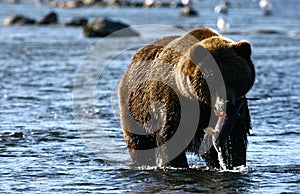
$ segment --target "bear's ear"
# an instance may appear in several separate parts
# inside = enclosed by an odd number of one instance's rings
[[[251,46],[249,42],[245,40],[241,40],[243,41],[240,41],[234,44],[233,45],[234,50],[238,53],[238,55],[244,58],[245,59],[250,59],[251,53]]]
[[[199,28],[201,29],[197,29],[192,31],[187,34],[187,35],[191,35],[196,38],[196,39],[200,41],[213,36],[219,36],[219,34],[215,31],[213,29],[207,28]]]

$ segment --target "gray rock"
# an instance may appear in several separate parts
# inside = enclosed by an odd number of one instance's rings
[[[89,23],[83,27],[83,32],[84,36],[89,37],[103,37],[111,34],[114,33],[113,35],[116,36],[138,36],[138,33],[129,27],[128,25],[121,22],[115,21],[113,21],[109,19],[104,17],[99,17],[101,18],[98,18],[94,21]]]
[[[182,9],[179,13],[180,16],[197,16],[198,15],[197,11],[190,7],[186,7]]]
[[[19,15],[14,15],[16,16],[11,16],[5,19],[3,22],[4,25],[22,25],[31,24],[35,24],[36,21],[34,19],[26,17],[27,16]]]
[[[64,24],[67,26],[84,26],[88,23],[88,19],[81,17],[77,17],[79,18],[74,18],[68,22]]]
[[[83,4],[86,5],[93,5],[99,3],[104,3],[103,0],[82,0]]]
[[[39,21],[38,22],[37,24],[41,25],[50,24],[57,24],[58,22],[58,16],[55,12],[51,12],[45,16]]]

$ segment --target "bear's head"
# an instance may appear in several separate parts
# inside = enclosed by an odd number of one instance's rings
[[[237,42],[224,37],[220,35],[214,31],[210,29],[198,29],[189,33],[188,36],[192,35],[194,37],[199,41],[191,48],[190,53],[190,57],[193,61],[197,63],[197,57],[202,50],[198,48],[204,48],[209,51],[213,58],[217,64],[220,71],[226,87],[227,99],[231,99],[233,98],[237,99],[243,97],[250,90],[254,83],[255,79],[255,71],[254,66],[251,60],[251,46],[249,42],[244,40]],[[200,64],[200,72],[201,70],[201,66],[204,64]],[[203,60],[202,58],[199,60]]]

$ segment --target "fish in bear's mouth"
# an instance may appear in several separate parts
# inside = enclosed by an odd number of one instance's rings
[[[237,119],[241,117],[240,112],[242,107],[246,104],[247,100],[248,99],[244,96],[243,96],[239,98],[233,98],[229,101],[226,102],[218,97],[217,97],[214,109],[215,114],[218,118],[215,128],[209,127],[208,127],[203,131],[207,134],[212,135],[213,145],[216,151],[220,153],[221,151],[225,149],[225,144],[232,131],[232,129]],[[227,108],[226,109],[226,114],[224,110],[225,102],[226,104]]]

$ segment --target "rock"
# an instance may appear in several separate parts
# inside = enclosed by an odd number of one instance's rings
[[[26,17],[27,16],[19,15],[14,15],[16,16],[11,16],[5,19],[3,22],[4,25],[19,25],[34,24],[36,21],[34,19]]]
[[[59,8],[66,8],[70,9],[77,8],[84,6],[84,3],[81,1],[66,1],[68,2],[61,1],[63,2],[58,2],[57,5]]]
[[[88,23],[88,19],[81,17],[77,17],[79,18],[74,18],[69,21],[70,22],[65,23],[66,26],[84,26]]]
[[[67,7],[65,8],[75,8],[82,7],[84,5],[82,1],[68,1],[70,2],[66,2],[65,6]]]
[[[186,7],[182,9],[179,13],[180,16],[197,16],[198,15],[197,11],[190,7]]]
[[[112,7],[169,7],[173,8],[178,7],[183,7],[183,4],[179,2],[173,1],[165,1],[165,2],[153,0],[144,0],[146,1],[138,0],[66,0],[62,1],[52,1],[52,6],[56,6],[60,8],[76,8],[84,6],[91,6]]]
[[[20,0],[9,0],[9,2],[15,4],[20,3]]]
[[[114,36],[138,36],[138,33],[132,29],[126,24],[117,21],[113,21],[109,19],[104,17],[100,17],[94,21],[89,23],[83,27],[83,32],[84,36],[89,37],[102,37],[115,33]]]
[[[86,5],[94,5],[97,4],[95,5],[99,4],[102,5],[104,3],[103,0],[82,0],[83,4]]]
[[[37,24],[41,25],[50,24],[57,24],[58,22],[58,16],[55,12],[51,12],[45,16],[43,16],[45,17],[41,19]]]

